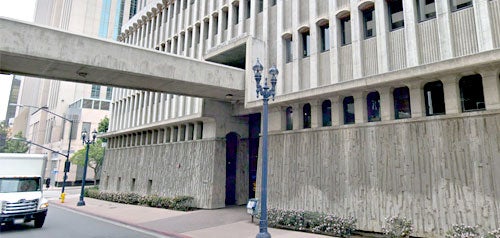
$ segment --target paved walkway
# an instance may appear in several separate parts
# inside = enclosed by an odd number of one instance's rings
[[[180,238],[244,238],[255,237],[259,230],[258,225],[258,221],[256,218],[251,224],[251,217],[247,214],[245,206],[235,206],[222,209],[206,210],[201,210],[186,212],[115,203],[89,198],[85,198],[86,206],[78,207],[76,205],[79,199],[77,194],[67,194],[65,203],[61,203],[56,197],[49,197],[51,205],[63,207],[91,215],[103,218],[134,227],[163,235],[167,237]],[[327,236],[270,228],[269,231],[273,238],[326,238]]]

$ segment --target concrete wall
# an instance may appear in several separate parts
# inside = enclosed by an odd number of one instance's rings
[[[148,193],[148,182],[152,180],[150,194],[155,194],[170,197],[181,195],[193,196],[195,200],[195,206],[201,208],[219,208],[225,206],[225,183],[226,167],[225,140],[221,139],[201,140],[124,148],[106,150],[106,158],[103,165],[101,187],[103,191],[122,192],[135,192],[143,195]],[[236,192],[237,204],[244,204],[248,199],[248,151],[247,142],[244,138],[239,144],[237,164],[237,179]],[[135,185],[132,189],[132,181],[135,177]],[[119,177],[121,182],[118,186]]]
[[[442,236],[454,224],[480,225],[488,231],[500,227],[500,175],[496,172],[500,170],[500,111],[496,110],[491,112],[480,112],[457,116],[444,116],[376,123],[366,123],[359,125],[322,128],[271,133],[269,139],[269,208],[318,211],[337,214],[343,216],[352,215],[358,219],[358,229],[376,231],[380,231],[386,217],[396,215],[409,217],[413,222],[416,229],[415,235]]]

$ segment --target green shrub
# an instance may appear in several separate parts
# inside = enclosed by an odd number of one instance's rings
[[[171,205],[171,208],[174,210],[185,211],[189,211],[193,209],[193,204],[194,198],[189,196],[176,196],[170,201]]]
[[[487,233],[484,237],[485,238],[496,238],[500,237],[500,228],[495,230],[494,230]]]
[[[410,236],[410,235],[413,231],[413,225],[411,220],[405,217],[401,218],[396,216],[394,217],[386,218],[386,225],[383,229],[384,234],[391,238],[406,238]]]
[[[479,226],[467,226],[462,224],[460,225],[453,225],[451,229],[447,231],[446,236],[448,238],[458,238],[465,237],[469,238],[480,237],[480,235],[478,231]]]

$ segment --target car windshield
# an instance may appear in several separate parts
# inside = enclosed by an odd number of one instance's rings
[[[0,178],[0,193],[22,192],[25,192],[40,191],[40,179],[35,177],[33,178]]]

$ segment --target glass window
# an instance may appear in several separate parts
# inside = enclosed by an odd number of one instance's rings
[[[258,0],[258,5],[259,3],[258,8],[258,13],[262,12],[263,11],[263,7],[264,3],[263,5],[263,0]]]
[[[247,0],[246,3],[247,4],[246,9],[246,17],[247,19],[250,18],[251,14],[251,0]]]
[[[306,31],[301,33],[302,37],[303,58],[309,57],[310,55],[310,35],[309,31]]]
[[[291,36],[284,39],[285,43],[286,59],[286,63],[292,62],[293,61],[292,44],[292,40]]]
[[[331,114],[331,101],[329,100],[324,100],[322,104],[322,125],[325,126],[330,126],[332,125]]]
[[[471,111],[484,110],[485,108],[484,94],[483,91],[482,78],[478,73],[477,75],[473,75],[462,77],[459,82],[460,93],[462,109],[463,112]]]
[[[351,96],[344,98],[343,103],[344,120],[344,124],[354,124],[355,122],[354,102],[354,98]]]
[[[91,135],[91,123],[89,122],[82,122],[82,132],[85,132],[83,131],[87,132],[87,136]]]
[[[395,30],[404,27],[404,22],[403,7],[402,0],[389,0],[387,3],[388,7],[389,17],[390,26],[390,30]]]
[[[433,82],[430,82],[424,85],[424,94],[426,106],[426,115],[428,116],[437,115],[441,115],[445,114],[445,105],[444,98],[443,85],[441,81],[437,81]]]
[[[362,11],[363,18],[364,38],[366,39],[372,37],[376,35],[376,28],[374,14],[374,8],[373,6],[369,8]]]
[[[100,85],[92,85],[91,94],[91,96],[89,97],[94,98],[99,98],[100,96]]]
[[[322,52],[329,51],[330,47],[330,41],[329,36],[330,38],[329,29],[329,25],[327,24],[325,24],[320,26],[321,45],[321,50]]]
[[[109,110],[110,106],[110,102],[102,101],[101,104],[101,108],[99,109],[104,110]]]
[[[86,108],[91,109],[93,105],[93,100],[85,99],[84,98],[82,108]]]
[[[233,7],[233,25],[237,25],[239,21],[239,5],[235,5],[231,6]]]
[[[372,122],[379,121],[381,120],[380,111],[380,97],[379,93],[375,91],[368,94],[366,98],[367,102],[367,110],[368,122]]]
[[[223,25],[223,29],[226,30],[228,29],[228,22],[229,24],[228,20],[229,21],[228,17],[228,13],[227,11],[223,11],[223,18],[224,20]]]
[[[408,87],[400,87],[402,88],[398,88],[394,89],[393,94],[394,101],[395,119],[398,119],[411,118],[410,97],[409,91]]]
[[[106,100],[111,100],[112,98],[112,87],[110,87],[108,86],[106,90]]]
[[[417,5],[418,15],[419,21],[423,21],[437,17],[436,16],[435,1],[433,0],[417,0]]]
[[[32,178],[0,178],[0,193],[26,192],[41,191],[40,180],[40,178],[34,177]]]
[[[303,128],[311,128],[311,105],[308,103],[303,106]]]
[[[450,6],[452,11],[456,11],[464,9],[472,6],[472,0],[450,0]]]
[[[293,130],[293,112],[292,107],[287,107],[285,112],[286,114],[286,130]]]
[[[129,14],[129,19],[133,17],[136,14],[137,10],[137,0],[131,0],[131,2]]]
[[[351,29],[350,16],[348,16],[341,19],[340,20],[341,39],[341,41],[342,45],[346,45],[351,43]]]
[[[270,0],[270,5],[272,6],[276,5],[276,0]]]

